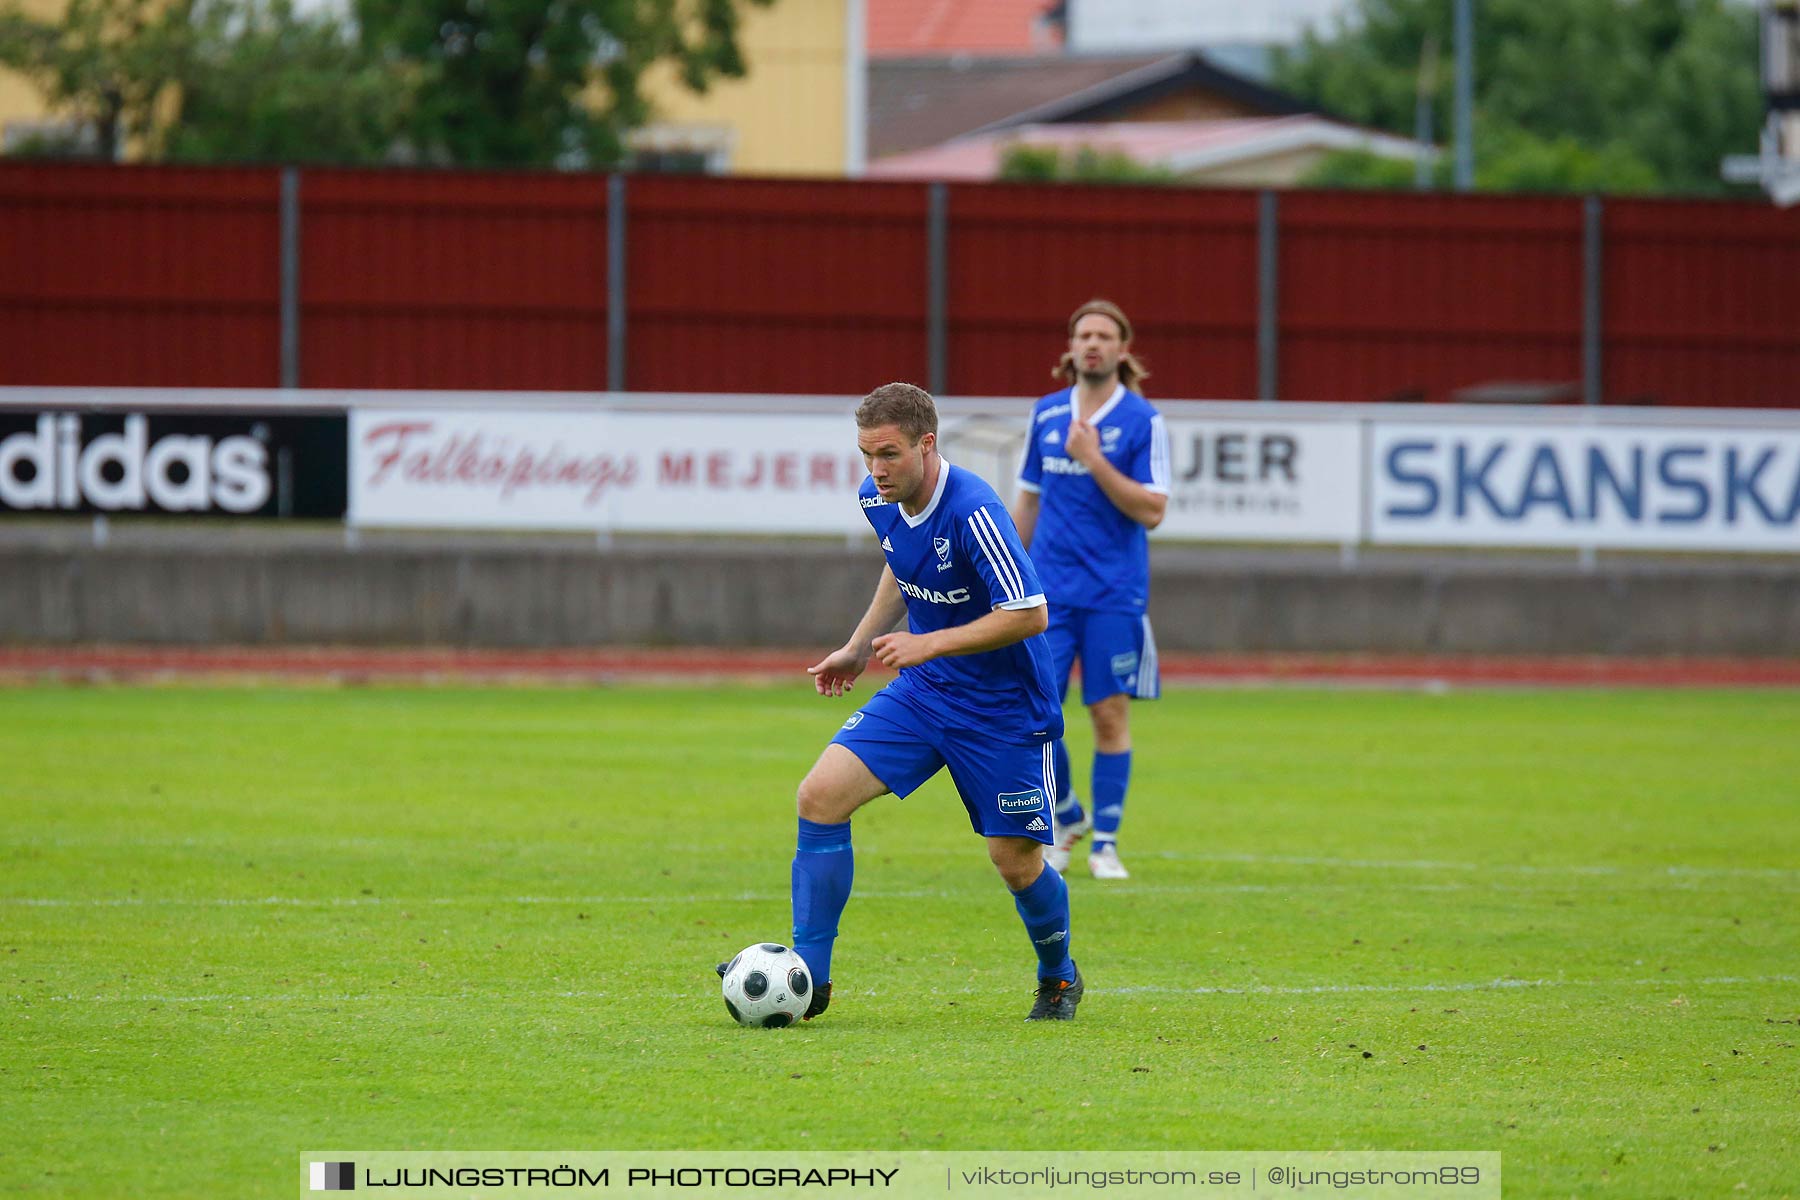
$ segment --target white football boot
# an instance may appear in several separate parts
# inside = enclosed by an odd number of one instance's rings
[[[1130,874],[1118,857],[1116,846],[1110,842],[1099,846],[1095,852],[1089,855],[1088,862],[1090,872],[1095,879],[1106,880],[1122,880],[1130,878]]]
[[[1091,817],[1084,812],[1081,819],[1067,826],[1056,821],[1053,814],[1053,843],[1044,850],[1044,861],[1060,874],[1066,874],[1070,863],[1074,846],[1089,833],[1092,827]]]

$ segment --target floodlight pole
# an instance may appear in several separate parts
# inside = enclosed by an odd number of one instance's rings
[[[1455,170],[1455,186],[1458,191],[1468,191],[1474,187],[1474,157],[1472,141],[1473,52],[1474,26],[1473,0],[1455,0],[1455,44],[1456,64],[1454,134],[1456,147]]]
[[[1436,36],[1428,33],[1422,45],[1416,88],[1415,130],[1415,188],[1421,191],[1428,190],[1431,184],[1434,107],[1437,90],[1438,46]]]

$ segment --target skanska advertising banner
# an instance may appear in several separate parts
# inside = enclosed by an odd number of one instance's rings
[[[1545,427],[1527,424],[1377,423],[1372,428],[1368,474],[1371,490],[1369,541],[1390,544],[1580,547],[1717,551],[1800,551],[1800,430],[1658,426]]]

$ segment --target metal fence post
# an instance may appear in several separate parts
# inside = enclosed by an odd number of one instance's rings
[[[1272,401],[1279,398],[1279,199],[1275,191],[1265,190],[1259,194],[1257,238],[1258,283],[1257,306],[1258,395],[1261,400]]]
[[[1583,320],[1582,343],[1583,398],[1587,405],[1604,404],[1603,313],[1603,270],[1604,206],[1600,196],[1588,196],[1584,206],[1583,239]]]
[[[292,166],[282,169],[280,177],[279,228],[279,387],[292,389],[300,386],[300,200],[300,171]]]
[[[1473,7],[1474,0],[1454,0],[1454,28],[1456,71],[1454,95],[1455,185],[1457,191],[1470,191],[1474,186],[1473,110],[1475,21]]]
[[[611,392],[625,391],[627,382],[627,182],[624,174],[616,172],[609,177],[607,207],[607,387]]]
[[[947,260],[948,189],[944,181],[930,183],[928,195],[928,242],[927,349],[928,353],[927,388],[933,395],[943,395],[947,387]]]

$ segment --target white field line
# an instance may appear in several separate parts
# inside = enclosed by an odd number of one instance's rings
[[[304,910],[370,908],[402,909],[519,907],[549,905],[601,907],[622,905],[647,909],[678,905],[787,904],[791,898],[787,892],[745,892],[728,894],[397,897],[106,897],[88,898],[0,897],[0,908],[51,909],[288,908]],[[1093,885],[1081,880],[1076,885],[1080,904],[1157,897],[1215,895],[1268,895],[1277,897],[1370,892],[1420,894],[1532,895],[1560,889],[1472,883],[1431,883],[1376,885],[1299,883],[1283,884]],[[889,901],[898,900],[963,902],[992,890],[973,886],[966,889],[890,890],[862,889],[852,895],[858,901]],[[1696,881],[1659,884],[1655,890],[1689,892],[1709,890]],[[1777,887],[1776,892],[1789,895],[1790,889]]]
[[[1559,864],[1513,864],[1420,860],[1375,860],[1293,856],[1191,854],[1177,851],[1149,852],[1143,856],[1178,861],[1208,862],[1258,866],[1299,866],[1365,870],[1489,872],[1531,875],[1623,876],[1635,874],[1676,877],[1800,878],[1800,868],[1713,867],[1684,865],[1625,867],[1609,865]]]
[[[557,905],[593,907],[623,905],[654,910],[657,906],[788,903],[788,892],[745,892],[727,894],[603,895],[550,896],[346,897],[0,897],[0,908],[57,909],[154,908],[282,908],[309,909],[393,908],[402,910],[451,907],[478,908]],[[1080,903],[1189,895],[1257,895],[1290,896],[1338,893],[1366,893],[1373,889],[1385,893],[1442,894],[1531,895],[1560,889],[1514,886],[1498,883],[1436,883],[1364,885],[1346,883],[1220,884],[1153,885],[1140,883],[1098,886],[1078,881]],[[858,890],[853,898],[865,901],[911,900],[963,902],[988,890],[972,886],[966,889]],[[1656,890],[1690,892],[1711,890],[1695,878],[1652,885]],[[1777,887],[1779,894],[1788,894],[1790,889]]]
[[[1502,978],[1484,981],[1406,985],[1353,985],[1343,984],[1174,987],[1157,985],[1090,988],[1095,994],[1115,995],[1216,996],[1286,996],[1508,992],[1570,988],[1593,989],[1640,988],[1676,991],[1706,987],[1758,986],[1800,983],[1800,975],[1770,975],[1766,976],[1726,976],[1686,979],[1577,980]],[[324,994],[62,994],[38,997],[9,996],[7,1000],[24,1005],[51,1003],[141,1003],[164,1004],[237,1003],[252,1004],[327,1004],[401,1000],[411,1002],[434,1000],[458,1002],[484,997],[482,993],[420,994],[399,990],[389,992]],[[630,993],[586,990],[566,990],[542,993],[510,994],[502,999],[526,1002],[545,999],[618,999]],[[973,995],[993,990],[971,986],[952,989],[931,988],[924,995]],[[710,991],[703,993],[664,993],[668,999],[709,999],[715,995]],[[861,994],[880,995],[877,988]]]
[[[1530,864],[1418,859],[1375,859],[1315,856],[1247,854],[1212,854],[1138,849],[1127,856],[1172,861],[1266,867],[1311,867],[1348,870],[1489,873],[1505,875],[1682,878],[1800,879],[1800,867],[1755,867],[1690,865]],[[74,849],[128,846],[138,851],[150,845],[238,852],[238,844],[197,837],[123,842],[89,838],[0,838],[0,848],[9,845]],[[409,844],[402,838],[366,838],[362,839],[282,839],[279,845],[323,849],[389,850]],[[914,853],[938,856],[940,851],[898,846],[885,846],[868,852],[879,857],[904,857]],[[686,845],[668,847],[672,851],[700,855],[717,850],[714,846]]]
[[[324,908],[389,907],[399,908],[524,906],[539,905],[622,905],[651,908],[661,905],[760,903],[788,903],[791,898],[787,892],[745,892],[725,894],[529,896],[373,897],[133,897],[65,898],[0,897],[0,905],[31,908],[102,908],[125,907],[265,908],[269,907]],[[1342,892],[1366,890],[1352,884],[1196,884],[1192,885],[1141,885],[1082,894],[1084,900],[1097,896],[1126,899],[1132,896],[1235,893],[1280,895],[1301,892]],[[971,887],[965,890],[857,890],[853,900],[966,900],[992,889]],[[1401,885],[1388,891],[1463,892],[1482,889],[1461,883]]]

